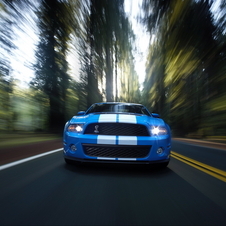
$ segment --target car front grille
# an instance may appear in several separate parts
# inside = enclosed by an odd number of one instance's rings
[[[139,124],[119,123],[90,123],[86,128],[84,132],[84,134],[106,135],[131,136],[150,136],[149,132],[146,126],[144,125]]]
[[[107,145],[109,146],[103,145],[83,144],[83,148],[84,152],[87,156],[98,157],[103,157],[122,158],[142,158],[146,157],[149,153],[151,148],[151,146],[146,146],[124,145]]]

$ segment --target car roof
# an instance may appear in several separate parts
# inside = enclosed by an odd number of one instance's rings
[[[141,104],[135,103],[121,102],[100,102],[98,103],[93,103],[96,104],[120,104],[133,105],[143,105]]]

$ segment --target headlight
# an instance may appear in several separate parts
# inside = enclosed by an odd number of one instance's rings
[[[165,128],[167,127],[161,126],[152,126],[151,129],[151,134],[154,135],[167,135],[168,133],[167,129]]]
[[[71,124],[67,129],[67,131],[72,132],[81,133],[83,130],[83,124]]]

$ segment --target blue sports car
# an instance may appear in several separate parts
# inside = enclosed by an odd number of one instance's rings
[[[157,164],[166,168],[170,160],[171,142],[171,135],[169,126],[161,119],[160,119],[158,114],[151,113],[141,104],[110,102],[105,103],[95,103],[86,111],[81,111],[69,121],[65,125],[63,138],[64,146],[64,158],[66,163],[81,162],[123,163],[144,164]]]

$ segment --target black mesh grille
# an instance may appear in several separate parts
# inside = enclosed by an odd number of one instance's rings
[[[83,149],[85,154],[89,156],[98,157],[104,157],[123,158],[143,158],[147,156],[149,154],[151,146],[141,146],[117,145],[118,146],[112,145],[107,145],[109,146],[101,145],[89,145],[83,144]]]
[[[104,135],[108,135],[135,136],[150,136],[149,132],[146,126],[138,124],[120,123],[92,123],[87,126],[84,132],[84,134],[89,134]]]

